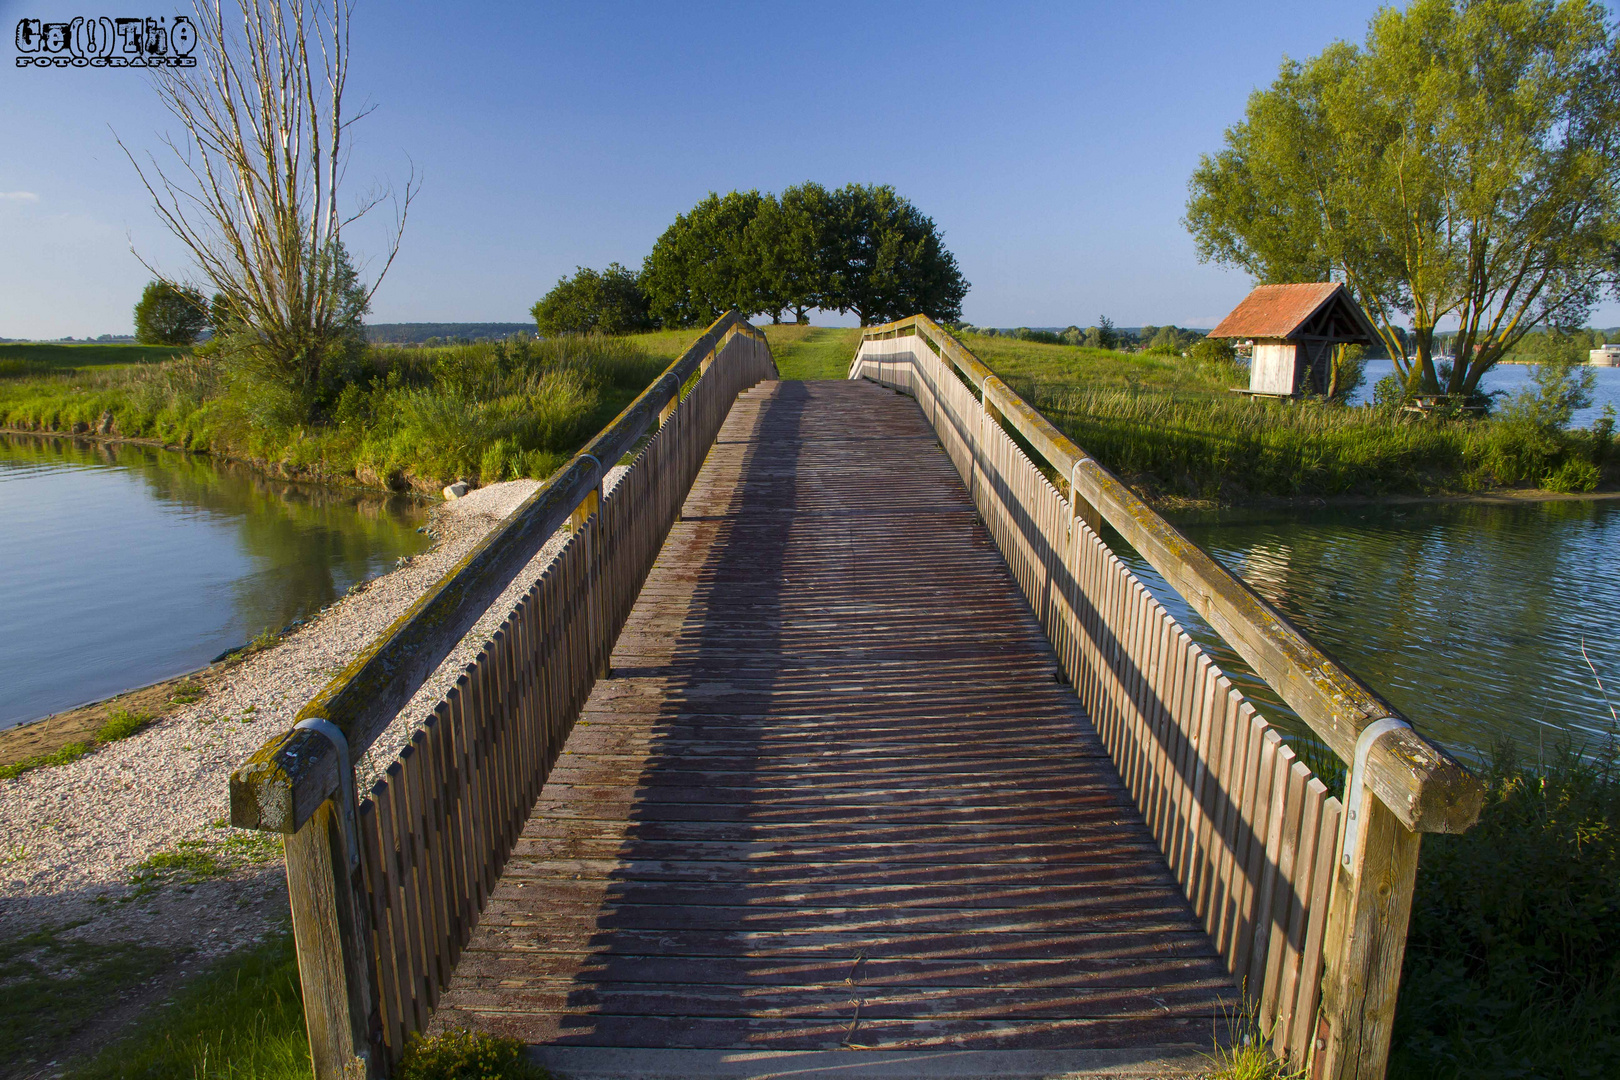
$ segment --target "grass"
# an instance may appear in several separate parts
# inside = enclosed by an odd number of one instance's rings
[[[1035,403],[1080,446],[1150,496],[1172,495],[1230,503],[1270,497],[1466,493],[1514,486],[1558,490],[1592,490],[1606,476],[1614,480],[1620,460],[1590,431],[1551,432],[1527,422],[1511,420],[1420,420],[1390,410],[1125,391],[1079,389],[1047,394]]]
[[[759,325],[765,334],[782,379],[845,379],[858,344],[860,332],[858,328],[838,328],[763,323]],[[667,364],[677,359],[699,336],[701,329],[687,329],[631,335],[625,339]]]
[[[200,700],[205,696],[205,689],[199,684],[187,681],[181,683],[174,687],[170,699],[170,703],[178,705],[188,705]]]
[[[99,727],[91,739],[69,742],[48,753],[35,755],[0,767],[0,779],[11,779],[35,769],[64,765],[84,757],[102,745],[130,737],[147,727],[154,720],[150,713],[119,708],[110,711],[105,722]]]
[[[1223,1046],[1217,1043],[1213,1054],[1208,1056],[1212,1067],[1202,1080],[1303,1080],[1307,1074],[1304,1070],[1288,1072],[1270,1049],[1267,1037],[1260,1029],[1256,1018],[1250,1015],[1235,1018],[1234,1029],[1237,1040],[1233,1046]]]
[[[67,1073],[71,1080],[309,1080],[312,1076],[295,954],[290,934],[283,932],[251,950],[222,959],[212,970],[181,990],[173,1001],[145,1016],[135,1032]],[[400,1080],[550,1080],[550,1073],[528,1061],[521,1042],[453,1028],[439,1036],[413,1038],[394,1074]]]
[[[829,328],[784,324],[763,326],[780,374],[783,379],[845,379],[859,342],[860,332],[858,328]]]
[[[1419,419],[1390,408],[1347,408],[1315,402],[1277,402],[1232,395],[1228,388],[1246,384],[1246,372],[1238,367],[1166,355],[1134,354],[967,333],[963,343],[1088,452],[1151,499],[1184,498],[1227,504],[1275,498],[1471,493],[1504,488],[1530,488],[1562,492],[1588,491],[1620,480],[1620,456],[1613,452],[1612,439],[1589,431],[1556,431],[1515,419]]]
[[[168,1077],[273,1078],[309,1077],[310,1069],[291,939],[283,933],[263,946],[226,959],[182,991],[168,1007],[147,1010],[137,1022],[135,1034],[70,1074],[99,1077]],[[50,1060],[89,1022],[172,966],[182,951],[71,935],[82,922],[51,926],[0,943],[0,1047],[6,1047],[6,1065]],[[158,853],[131,869],[132,901],[168,885],[183,886],[221,876],[243,865],[280,857],[281,846],[277,835],[234,831],[223,837],[183,841],[175,851]]]
[[[1034,403],[1061,393],[1080,389],[1096,391],[1118,390],[1134,393],[1163,393],[1231,398],[1229,387],[1247,385],[1247,370],[1227,365],[1204,364],[1179,356],[1125,352],[1078,346],[1052,345],[1006,337],[970,334],[960,336],[964,345],[1021,395]]]
[[[107,1008],[107,1003],[158,974],[171,963],[176,954],[170,950],[103,940],[87,941],[67,936],[80,922],[47,927],[20,937],[0,941],[0,1043],[12,1065],[48,1059],[56,1048]]]
[[[107,720],[96,732],[95,739],[98,743],[109,743],[133,736],[150,724],[153,718],[149,713],[121,708],[116,708],[109,712]]]
[[[128,883],[134,890],[123,899],[132,900],[144,898],[164,887],[193,885],[228,874],[243,866],[260,864],[282,857],[283,849],[279,834],[254,831],[231,830],[222,840],[210,837],[181,840],[173,850],[157,852],[129,869]],[[214,823],[216,828],[224,829],[224,821]]]
[[[66,431],[96,426],[111,412],[116,436],[150,439],[256,463],[272,473],[311,480],[341,480],[434,492],[457,478],[486,483],[521,477],[546,477],[634,398],[667,363],[658,353],[675,347],[683,332],[632,339],[567,338],[544,342],[488,343],[441,349],[372,349],[345,384],[332,386],[319,423],[302,422],[276,387],[255,384],[214,356],[197,355],[161,363],[0,381],[0,426],[29,430]]]
[[[74,1080],[309,1080],[312,1076],[295,955],[290,935],[283,933],[244,953],[228,957],[180,991],[172,1002],[144,1017],[134,1033],[68,1073]]]
[[[187,354],[190,350],[179,347],[116,343],[0,343],[0,379],[69,372],[84,368],[142,365],[171,361]]]

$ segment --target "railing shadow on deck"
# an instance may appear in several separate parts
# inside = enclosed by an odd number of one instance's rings
[[[1458,763],[1414,734],[1394,711],[1225,570],[1159,518],[930,320],[920,316],[867,330],[849,372],[915,396],[967,485],[1163,851],[1280,1058],[1321,1076],[1381,1076],[1387,1051],[1416,865],[1417,831],[1460,831],[1478,814],[1482,790]],[[1098,536],[1103,518],[1116,528],[1351,768],[1349,815]],[[1036,467],[1024,448],[1044,458],[1050,473]]]
[[[705,550],[684,610],[704,617],[680,619],[682,633],[670,650],[670,663],[615,667],[616,678],[658,678],[661,692],[653,718],[649,754],[638,774],[621,782],[637,795],[628,816],[632,823],[600,906],[612,913],[598,917],[587,947],[595,959],[582,968],[567,1003],[578,1008],[596,1005],[600,985],[649,982],[680,987],[698,999],[706,982],[750,982],[750,966],[741,955],[712,955],[702,964],[685,955],[645,955],[645,945],[625,945],[633,924],[623,904],[646,904],[669,910],[701,908],[723,896],[738,906],[760,901],[761,889],[704,873],[699,859],[663,872],[667,887],[648,893],[647,877],[637,863],[669,858],[657,839],[671,819],[684,820],[662,797],[680,793],[667,782],[690,776],[694,764],[691,751],[677,744],[705,734],[722,735],[739,760],[757,755],[764,728],[742,722],[758,705],[747,700],[768,695],[787,659],[781,644],[780,592],[769,587],[752,593],[747,608],[750,636],[764,639],[746,672],[735,671],[737,605],[732,601],[730,576],[747,565],[761,581],[780,581],[785,544],[760,542],[760,529],[741,520],[749,510],[793,496],[793,476],[749,481],[745,460],[737,485],[720,507],[717,491],[693,489],[681,520],[694,526],[689,542]],[[627,1032],[610,1017],[571,1012],[563,1019],[557,1045],[684,1045],[690,1035],[642,1016],[633,1019],[638,1031]],[[713,689],[713,672],[728,668],[743,676],[753,693],[717,711]],[[724,805],[698,800],[693,819],[738,825],[740,835],[752,836],[756,820],[747,808],[729,818]],[[804,398],[784,389],[764,410],[760,425],[787,417],[789,429],[796,432]],[[758,666],[758,658],[776,659],[776,665]],[[700,1016],[705,1010],[700,1003],[689,1011]],[[687,788],[685,795],[695,799],[700,792]],[[693,713],[707,717],[693,724]],[[699,502],[704,512],[690,513]]]
[[[712,323],[697,342],[302,709],[296,727],[269,742],[231,775],[231,824],[285,834],[289,892],[312,1063],[319,1080],[388,1076],[411,1033],[424,1029],[575,718],[608,661],[611,644],[735,395],[776,371],[763,335],[734,310]],[[354,791],[353,758],[363,751],[535,554],[561,529],[568,537],[542,574],[364,799]],[[603,479],[628,451],[635,457],[605,496]]]

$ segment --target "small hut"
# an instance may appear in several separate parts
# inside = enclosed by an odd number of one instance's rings
[[[1253,341],[1248,394],[1291,397],[1303,392],[1326,393],[1332,349],[1341,344],[1371,344],[1378,339],[1377,331],[1342,283],[1329,282],[1264,285],[1258,286],[1207,336]]]

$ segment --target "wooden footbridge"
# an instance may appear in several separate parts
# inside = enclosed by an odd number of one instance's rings
[[[865,331],[847,382],[780,382],[763,336],[734,312],[717,321],[644,395],[546,484],[231,778],[232,822],[283,833],[313,1061],[319,1078],[388,1076],[411,1034],[457,1025],[518,1037],[559,1076],[604,1078],[1161,1076],[1200,1073],[1217,1046],[1261,1033],[1278,1057],[1319,1077],[1383,1075],[1422,832],[1466,829],[1482,800],[1475,779],[1053,428],[938,326],[921,316]],[[1335,797],[1106,546],[1103,522],[1154,566],[1350,767],[1344,797]],[[355,793],[352,761],[559,528],[571,537],[371,791]]]

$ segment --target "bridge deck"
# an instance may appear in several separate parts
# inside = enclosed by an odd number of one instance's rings
[[[1069,688],[1058,683],[1051,650],[915,402],[867,383],[765,383],[738,399],[615,649],[613,676],[599,684],[549,780],[441,1004],[436,1025],[463,1023],[543,1045],[542,1059],[571,1075],[757,1075],[777,1053],[810,1051],[844,1075],[1044,1075],[1095,1068],[1158,1074],[1208,1052],[1238,994],[1181,895]],[[672,1066],[666,1048],[686,1048],[686,1065]]]

